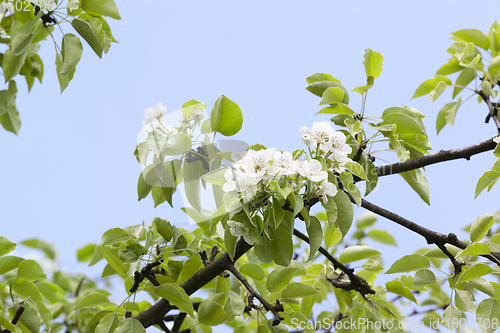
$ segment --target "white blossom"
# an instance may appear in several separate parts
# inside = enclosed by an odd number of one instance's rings
[[[151,118],[161,118],[166,112],[166,106],[161,104],[162,103],[157,103],[154,107],[146,109],[145,112],[145,117],[146,119]]]
[[[293,155],[289,152],[282,152],[276,151],[273,156],[272,160],[272,164],[268,170],[268,174],[272,176],[277,176],[279,179],[282,175],[286,176],[290,176],[296,173],[299,166],[299,162],[293,160]]]
[[[305,144],[306,144],[309,148],[311,144],[310,129],[305,126],[303,126],[299,128],[301,134],[301,138]]]
[[[227,169],[224,175],[226,182],[223,186],[223,190],[226,192],[234,191],[235,190],[239,192],[244,192],[246,191],[255,192],[257,184],[259,180],[258,177],[248,174],[240,170],[231,168]]]
[[[301,176],[305,177],[309,180],[315,182],[319,182],[323,180],[327,179],[328,175],[326,171],[322,171],[321,169],[322,167],[320,162],[316,160],[307,161],[307,160],[301,162],[299,167],[297,170]]]
[[[246,243],[247,242],[250,245],[254,245],[254,242],[250,239],[249,235],[249,231],[247,228],[246,229],[242,223],[235,221],[229,220],[227,223],[230,228],[230,232],[232,236],[237,237],[242,237]]]
[[[149,133],[162,134],[159,128],[162,124],[161,123],[161,119],[166,112],[166,107],[160,103],[158,103],[153,107],[145,110],[145,118],[143,121],[143,129],[148,135]]]
[[[347,155],[347,153],[337,152],[339,151],[333,151],[329,158],[332,162],[333,163],[332,167],[336,172],[340,173],[346,170],[344,166],[346,162],[352,161]]]
[[[325,203],[327,203],[328,199],[327,195],[331,197],[335,196],[337,192],[338,191],[336,186],[332,183],[328,182],[329,181],[325,180],[316,188],[316,193],[321,200]]]

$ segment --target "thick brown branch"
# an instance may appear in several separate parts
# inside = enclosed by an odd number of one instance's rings
[[[492,137],[491,139],[469,146],[457,149],[447,150],[442,150],[437,153],[416,158],[402,163],[398,163],[376,167],[378,176],[383,176],[395,174],[424,167],[433,164],[451,160],[464,158],[469,160],[471,156],[484,152],[495,149],[496,145]]]
[[[366,209],[376,214],[384,217],[422,236],[426,239],[428,244],[450,244],[459,248],[464,249],[469,245],[459,240],[455,234],[451,233],[446,235],[430,230],[404,218],[394,213],[373,204],[363,199],[362,200],[361,206]],[[500,253],[496,252],[492,252],[491,255],[483,255],[481,256],[488,259],[500,266]],[[353,197],[349,195],[350,199],[354,203]]]
[[[354,290],[360,292],[363,296],[367,294],[375,294],[375,292],[364,279],[354,274],[354,270],[347,267],[337,260],[325,249],[325,248],[321,247],[317,250],[326,257],[333,265],[335,269],[339,269],[343,272],[349,277],[350,281],[348,282],[343,282],[336,279],[332,279],[328,278],[328,280],[333,286],[347,291]],[[294,229],[294,235],[300,239],[310,244],[308,237],[296,229]]]
[[[180,285],[189,296],[204,286],[233,264],[233,260],[230,259],[228,252],[224,253],[215,260],[205,267],[198,271],[190,278]],[[162,299],[154,305],[151,308],[137,316],[135,319],[139,320],[145,328],[149,327],[157,323],[158,318],[163,318],[172,308],[167,299]],[[237,242],[236,251],[234,259],[235,261],[253,247],[241,239]]]

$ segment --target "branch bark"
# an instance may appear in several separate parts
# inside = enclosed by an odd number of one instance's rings
[[[180,285],[189,296],[201,288],[230,267],[234,263],[227,252],[225,252],[215,260],[197,272],[190,278]],[[162,299],[154,305],[151,308],[140,314],[135,318],[146,328],[156,324],[159,318],[164,318],[167,313],[173,308],[166,299]],[[235,261],[253,247],[247,243],[242,239],[240,239],[237,244],[234,260]]]
[[[378,176],[385,176],[412,170],[420,168],[429,165],[451,160],[464,158],[469,161],[471,156],[484,152],[495,149],[496,145],[492,137],[491,139],[469,146],[461,148],[449,150],[442,150],[434,154],[424,156],[401,163],[397,163],[388,165],[380,166],[376,168]]]
[[[396,214],[371,203],[363,199],[362,200],[361,206],[366,209],[376,214],[384,217],[424,237],[428,244],[434,244],[438,245],[450,244],[459,248],[464,249],[469,245],[459,240],[455,234],[451,233],[447,235],[442,234],[428,229],[419,225]],[[481,256],[490,260],[500,266],[500,253],[496,252],[492,252],[491,255],[481,255]],[[352,196],[348,195],[353,203],[354,203]]]
[[[343,272],[349,277],[350,281],[348,282],[344,282],[337,279],[331,278],[326,278],[334,287],[342,289],[347,291],[354,290],[359,292],[364,296],[367,294],[375,294],[375,292],[365,280],[354,273],[354,270],[347,267],[337,260],[325,249],[325,248],[321,247],[317,250],[326,257],[333,265],[335,269],[339,269]],[[310,244],[308,237],[296,229],[294,229],[294,235],[300,239]]]

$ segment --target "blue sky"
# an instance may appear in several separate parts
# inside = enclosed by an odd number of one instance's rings
[[[224,94],[240,105],[244,118],[243,129],[233,139],[291,151],[302,147],[298,127],[329,119],[325,116],[314,116],[319,99],[305,90],[307,76],[317,72],[329,73],[340,80],[349,90],[366,82],[362,60],[367,47],[383,54],[385,68],[368,95],[367,114],[379,115],[388,107],[410,105],[426,114],[425,123],[434,150],[458,148],[491,138],[496,133],[493,124],[483,124],[487,109],[472,99],[459,110],[455,126],[444,130],[436,137],[435,120],[440,108],[451,99],[449,90],[432,105],[427,97],[410,100],[417,86],[424,80],[431,77],[446,60],[450,33],[458,29],[475,28],[486,32],[497,17],[500,7],[496,1],[481,1],[481,9],[473,9],[470,1],[377,1],[253,1],[179,2],[181,1],[117,1],[122,21],[109,20],[114,36],[121,44],[115,44],[101,60],[87,46],[72,82],[61,96],[56,76],[54,48],[50,39],[43,43],[40,53],[45,62],[44,85],[36,84],[29,95],[21,80],[17,103],[23,123],[19,136],[0,130],[3,162],[0,166],[0,218],[3,235],[14,241],[37,237],[54,243],[58,249],[62,267],[76,270],[76,249],[88,243],[98,243],[103,232],[110,228],[149,222],[156,216],[167,218],[179,226],[186,226],[187,220],[179,208],[184,205],[178,196],[173,209],[164,204],[155,209],[151,198],[137,202],[136,185],[141,168],[133,155],[145,109],[162,101],[172,111],[179,109],[185,101],[195,99],[206,103],[210,111],[219,94]],[[469,161],[448,162],[427,167],[426,174],[431,190],[431,206],[427,206],[398,175],[381,178],[378,190],[366,199],[416,222],[443,233],[456,232],[483,213],[492,213],[500,209],[496,199],[500,190],[499,185],[473,201],[475,184],[483,172],[490,169],[496,159],[491,154],[486,153]],[[393,232],[402,251],[408,252],[426,245],[425,240],[381,218],[376,227]],[[383,252],[388,253],[386,267],[397,258],[392,248],[376,245]],[[351,107],[359,108],[361,99],[351,91]],[[63,31],[74,32],[67,24]]]

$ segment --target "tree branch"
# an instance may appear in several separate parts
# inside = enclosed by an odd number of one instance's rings
[[[469,160],[471,156],[484,152],[495,149],[496,145],[492,137],[491,139],[469,146],[461,148],[449,150],[442,150],[437,153],[420,157],[401,163],[397,163],[388,165],[380,166],[376,168],[378,176],[385,176],[412,170],[420,168],[429,165],[451,160],[464,158]]]
[[[428,244],[433,244],[440,245],[450,244],[459,248],[464,249],[469,245],[459,240],[455,234],[451,233],[446,235],[430,230],[404,218],[392,212],[391,212],[362,199],[361,206],[366,209],[376,214],[384,217],[424,237]],[[481,256],[490,260],[500,266],[500,253],[496,252],[492,252],[491,255],[481,255]],[[347,193],[353,204],[354,200],[351,195]]]
[[[497,104],[493,104],[490,99],[490,96],[484,92],[479,90],[478,94],[482,97],[483,101],[487,104],[489,111],[489,113],[485,120],[485,123],[489,123],[490,118],[494,118],[493,119],[497,128],[498,132],[500,132],[500,121],[498,117],[498,113]]]
[[[255,290],[248,282],[244,276],[233,266],[235,265],[231,265],[228,269],[245,287],[249,291],[251,296],[257,298],[267,311],[272,312],[276,319],[273,322],[273,326],[278,325],[284,318],[277,312],[282,311],[283,313],[284,309],[277,299],[275,307],[268,302],[257,292]]]
[[[370,286],[363,278],[358,276],[354,274],[354,270],[347,267],[337,260],[336,260],[325,248],[321,247],[317,250],[326,257],[333,265],[335,269],[339,269],[343,272],[349,277],[350,281],[348,282],[344,282],[334,278],[326,278],[334,287],[342,289],[348,291],[353,290],[357,291],[363,295],[370,294],[375,294],[375,292]],[[294,235],[309,244],[310,244],[309,238],[305,235],[296,229],[294,229]]]
[[[211,263],[198,271],[186,281],[180,285],[189,296],[204,286],[221,273],[229,268],[234,263],[227,252],[225,252]],[[173,308],[166,299],[161,299],[161,300],[144,312],[140,314],[135,318],[146,328],[156,324],[158,322],[158,318],[164,318],[167,313]],[[234,262],[253,247],[247,243],[242,239],[240,239],[237,244],[234,258]]]

